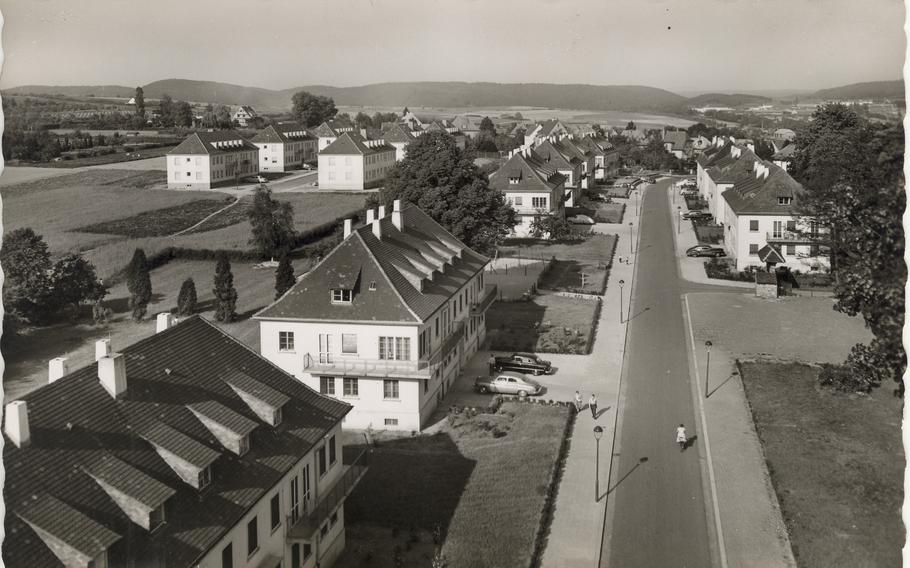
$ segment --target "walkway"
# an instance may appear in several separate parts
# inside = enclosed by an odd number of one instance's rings
[[[195,224],[168,236],[175,237],[193,230],[201,225],[213,217],[222,213],[235,206],[241,201],[241,197],[237,196],[233,202],[207,216]]]

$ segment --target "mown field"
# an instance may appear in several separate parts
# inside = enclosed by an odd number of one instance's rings
[[[367,542],[353,540],[353,535],[363,535],[358,526],[396,527],[406,536],[414,526],[418,542],[426,542],[424,535],[438,527],[442,535],[442,552],[450,566],[468,566],[480,568],[526,567],[531,563],[553,473],[570,413],[568,407],[505,403],[495,415],[482,415],[448,424],[440,433],[381,442],[374,450],[370,470],[345,503],[345,511],[351,538],[339,563],[342,567],[360,566],[369,553],[369,565],[392,566],[388,534]],[[498,430],[501,437],[494,437],[493,430]]]

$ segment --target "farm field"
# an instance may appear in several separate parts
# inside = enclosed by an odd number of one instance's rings
[[[0,187],[25,183],[39,179],[64,175],[69,175],[73,172],[52,168],[47,168],[20,166],[13,167],[5,164],[0,175]]]
[[[550,486],[550,479],[556,465],[571,410],[564,406],[546,406],[505,402],[496,414],[482,414],[471,418],[459,417],[436,434],[384,441],[374,448],[370,470],[346,502],[346,519],[351,530],[348,544],[337,566],[344,567],[361,566],[367,553],[371,553],[370,565],[392,567],[388,532],[365,542],[355,540],[355,536],[364,534],[357,526],[397,527],[406,536],[414,527],[417,555],[426,547],[426,535],[438,527],[442,536],[442,552],[450,566],[465,566],[506,568],[530,565]],[[506,435],[493,438],[494,427]],[[428,566],[425,560],[415,565]]]

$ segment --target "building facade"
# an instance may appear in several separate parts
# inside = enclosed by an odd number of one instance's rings
[[[518,223],[513,230],[515,237],[527,237],[532,235],[532,224],[535,219],[543,215],[553,215],[564,218],[566,193],[565,176],[557,170],[555,166],[541,160],[533,150],[526,148],[512,151],[511,156],[500,168],[490,176],[490,187],[503,193],[508,204],[515,210]]]
[[[397,150],[383,140],[369,140],[358,134],[351,132],[345,132],[318,154],[318,184],[321,189],[360,190],[378,187],[383,183],[390,168],[395,164]]]
[[[202,190],[232,184],[243,178],[259,172],[259,148],[232,130],[215,131],[195,132],[166,154],[168,188],[176,189],[180,188]]]
[[[281,123],[277,125],[270,125],[259,132],[251,141],[259,150],[259,170],[263,172],[283,172],[301,168],[304,163],[316,161],[317,152],[317,139],[309,134],[303,126],[296,123]]]
[[[232,122],[236,122],[240,127],[245,128],[250,126],[250,121],[258,116],[255,111],[251,106],[240,106],[231,115]]]

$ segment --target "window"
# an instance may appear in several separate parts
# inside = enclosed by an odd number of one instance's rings
[[[248,553],[248,557],[253,555],[258,549],[258,517],[255,517],[249,522],[247,527]]]
[[[384,360],[410,360],[410,338],[396,337],[379,337],[379,359]]]
[[[786,254],[790,256],[795,255],[795,249],[796,249],[795,245],[788,244],[787,246],[786,244]]]
[[[330,166],[334,166],[335,164],[335,159],[334,157],[330,157],[328,160],[328,165]]]
[[[437,339],[439,336],[439,318],[437,315],[437,317],[435,320],[435,335]]]
[[[300,543],[293,543],[291,550],[291,568],[300,568],[301,564]]]
[[[333,289],[332,292],[332,303],[350,303],[352,300],[352,290],[346,289]]]
[[[228,543],[222,550],[222,555],[221,553],[222,561],[222,568],[233,568],[233,556],[232,543]]]
[[[543,209],[547,208],[547,197],[532,197],[532,206],[536,209]]]
[[[240,442],[239,451],[239,455],[245,455],[249,450],[249,433],[241,438]]]
[[[336,461],[337,455],[336,438],[333,434],[329,441],[329,464],[333,466]]]
[[[209,466],[200,471],[198,479],[199,489],[203,489],[207,487],[211,482],[211,466]]]
[[[281,524],[280,515],[280,496],[277,492],[272,498],[270,504],[270,516],[271,528],[273,532]]]
[[[345,165],[348,166],[352,165],[352,159],[350,156],[346,156],[345,159]]]
[[[357,334],[343,333],[342,336],[342,353],[351,354],[357,354]]]
[[[164,503],[161,506],[153,510],[149,514],[149,523],[150,531],[153,531],[165,523],[165,516]]]
[[[520,177],[510,177],[509,180],[509,184],[518,184],[520,181]]]
[[[782,238],[783,223],[780,221],[773,221],[773,229],[772,236],[775,238]]]
[[[781,205],[787,205],[791,204],[793,198],[789,197],[778,197],[778,204]]]
[[[343,396],[348,397],[357,397],[359,393],[358,383],[358,379],[354,378],[354,379],[345,378],[343,381]]]
[[[369,284],[369,290],[371,291],[375,291],[377,286],[375,281],[371,281]]]
[[[331,172],[328,172],[328,178],[330,181],[334,181],[335,179],[335,174],[333,171],[329,171]]]
[[[757,220],[750,220],[749,223],[749,228],[750,232],[757,232],[759,229],[759,221]]]
[[[317,452],[317,470],[320,477],[324,475],[327,469],[326,458],[326,446],[322,446]]]
[[[758,244],[750,244],[749,247],[749,254],[752,255],[757,255],[758,253]]]
[[[399,399],[399,380],[383,380],[384,395],[384,399]]]
[[[279,331],[279,351],[294,351],[294,332],[284,331]]]
[[[517,206],[522,206],[522,199],[524,199],[520,196],[515,196],[514,199],[514,204]]]
[[[312,545],[308,543],[304,543],[303,548],[303,560],[304,560],[308,559],[312,552],[311,546]]]
[[[299,481],[297,475],[291,479],[290,486],[290,509],[292,524],[297,522],[299,515],[299,504],[300,500],[299,487]]]
[[[327,534],[329,529],[329,524],[327,520],[323,525],[320,530],[320,536],[324,538]]]
[[[202,173],[201,171],[197,171],[196,174],[196,180],[202,180]]]
[[[338,519],[337,511],[333,512],[330,518],[330,522],[333,527],[336,523],[337,523]]]
[[[320,377],[320,393],[327,395],[335,395],[335,377]]]
[[[319,334],[319,363],[332,363],[333,361],[331,343],[331,334]]]
[[[384,425],[387,426],[397,426],[398,424],[398,419],[394,418],[385,418],[384,421]]]
[[[796,230],[796,221],[794,220],[790,220],[786,221],[786,230],[789,232],[795,232]]]
[[[179,165],[180,163],[180,161],[178,157],[174,157],[173,160],[174,165]]]
[[[352,178],[352,172],[348,171],[346,171],[345,174],[345,179],[346,181],[350,181]]]
[[[274,412],[273,415],[273,419],[272,426],[278,426],[282,421],[283,416],[282,413],[282,407],[278,407]]]
[[[192,173],[191,175],[191,172],[187,171],[189,172],[186,172],[186,177],[189,177],[187,178],[191,177]]]

